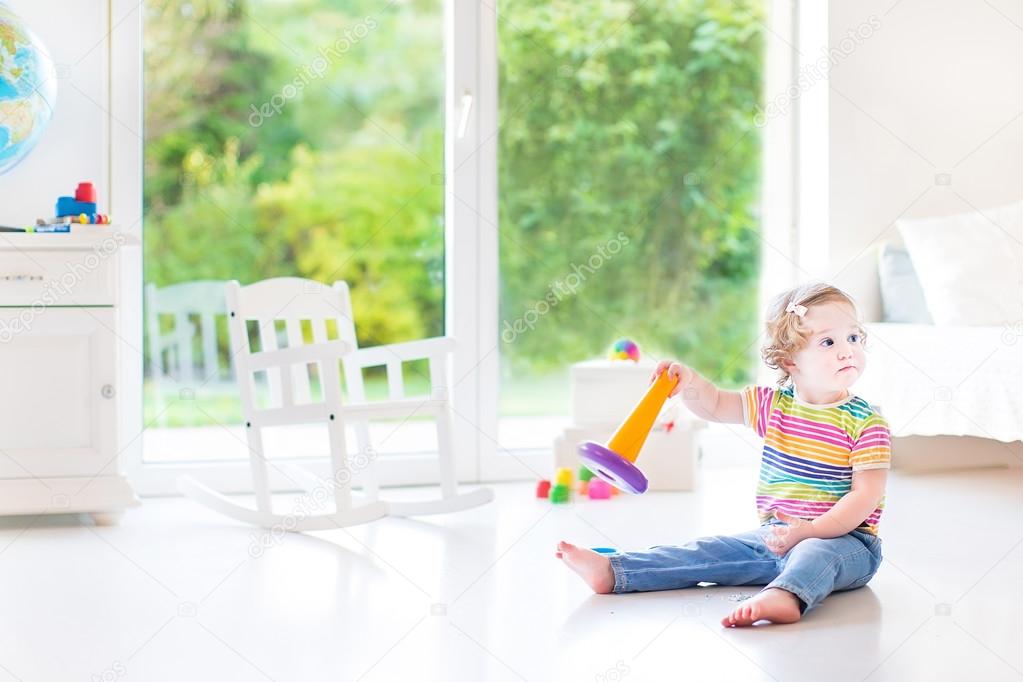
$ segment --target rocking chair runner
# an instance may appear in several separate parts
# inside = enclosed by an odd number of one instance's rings
[[[290,530],[322,530],[367,522],[387,515],[404,516],[460,511],[491,501],[493,491],[483,488],[461,494],[457,491],[448,392],[448,355],[455,344],[452,338],[436,338],[358,350],[348,286],[343,281],[330,286],[299,278],[276,278],[241,287],[235,280],[227,284],[229,324],[249,448],[256,508],[246,507],[186,476],[178,483],[184,494],[232,518],[264,527],[280,526]],[[370,453],[368,422],[375,419],[406,419],[412,416],[433,415],[437,428],[440,499],[409,502],[381,502],[373,458],[364,456],[365,471],[353,472],[345,441],[345,423],[353,425],[360,454]],[[327,485],[333,490],[334,510],[301,516],[277,514],[273,511],[261,429],[268,426],[320,423],[327,426],[333,475]],[[428,397],[404,398],[402,362],[428,359],[432,393]],[[366,401],[362,377],[363,367],[386,366],[390,399],[383,401]],[[272,405],[261,409],[256,402],[255,375],[260,371],[266,375]],[[365,504],[353,505],[351,489],[352,473],[360,473],[364,482]],[[308,365],[315,365],[320,379],[322,401],[311,400]],[[259,326],[260,351],[252,352],[246,323],[254,319]],[[288,347],[278,349],[276,320],[284,320]],[[350,402],[342,402],[339,363],[343,366]],[[311,324],[313,343],[305,345],[301,327],[305,319]],[[336,320],[338,339],[328,341],[326,320]]]

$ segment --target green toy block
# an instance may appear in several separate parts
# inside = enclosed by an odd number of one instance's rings
[[[570,487],[563,484],[558,484],[551,487],[549,498],[551,503],[560,504],[569,502],[570,498]]]
[[[581,482],[587,482],[591,480],[594,476],[593,472],[589,468],[585,466],[580,466],[579,471],[578,477]]]

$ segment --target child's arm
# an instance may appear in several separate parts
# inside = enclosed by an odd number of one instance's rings
[[[853,471],[851,491],[838,500],[830,510],[810,522],[810,537],[825,538],[840,537],[855,529],[875,510],[885,493],[888,470],[883,468]]]
[[[740,424],[744,423],[741,393],[722,390],[687,366],[669,361],[660,361],[651,379],[656,378],[662,371],[667,371],[669,376],[678,377],[679,381],[671,394],[672,396],[681,393],[681,398],[686,407],[697,416],[709,421]]]
[[[884,494],[887,477],[887,469],[878,468],[853,472],[852,490],[837,501],[829,511],[814,519],[809,521],[775,510],[774,515],[787,525],[773,527],[772,532],[765,540],[770,550],[780,556],[784,556],[790,549],[803,540],[809,538],[827,539],[842,536],[857,528],[876,508]]]

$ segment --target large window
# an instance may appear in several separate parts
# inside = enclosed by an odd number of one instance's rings
[[[569,363],[601,357],[618,337],[632,337],[648,355],[679,357],[724,386],[735,386],[752,378],[758,279],[760,138],[755,122],[764,69],[764,0],[659,1],[643,3],[563,2],[512,0],[502,5],[498,20],[500,79],[499,209],[501,384],[499,440],[505,449],[548,448],[568,415]]]
[[[236,279],[245,284],[275,276],[299,276],[326,282],[346,279],[351,288],[361,346],[438,336],[444,332],[443,109],[444,83],[443,8],[440,0],[381,2],[377,0],[149,0],[145,5],[144,45],[145,191],[144,274],[146,285],[145,461],[153,462],[247,457],[223,311],[223,281]],[[269,444],[279,453],[301,455],[327,451],[322,434],[286,433]],[[423,440],[413,423],[398,432],[387,429],[385,450],[411,450]],[[409,393],[428,381],[422,368],[406,367]],[[386,390],[383,374],[367,374],[371,396]]]

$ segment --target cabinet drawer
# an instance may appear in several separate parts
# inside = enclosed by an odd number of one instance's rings
[[[53,249],[29,251],[0,250],[0,306],[48,307],[52,306],[113,305],[115,299],[117,250],[91,249]]]

